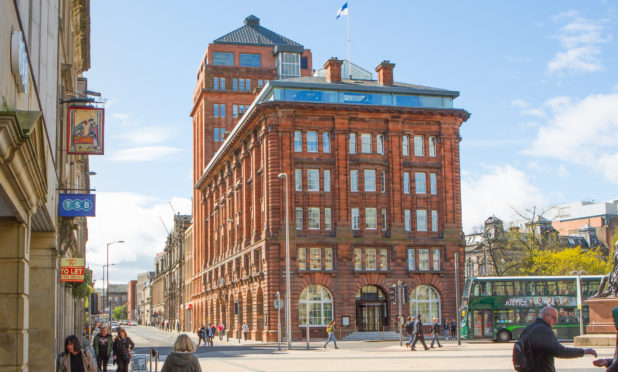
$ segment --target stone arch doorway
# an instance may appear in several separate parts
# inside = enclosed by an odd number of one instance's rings
[[[387,307],[388,309],[387,299],[382,289],[374,285],[365,285],[360,288],[356,295],[356,314],[357,324],[359,331],[381,331],[387,324],[388,318]]]

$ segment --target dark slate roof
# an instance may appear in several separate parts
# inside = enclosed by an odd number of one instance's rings
[[[213,41],[214,44],[239,44],[248,45],[271,46],[290,46],[302,49],[302,45],[259,25],[259,17],[252,15],[244,19],[245,25],[225,35],[218,38]]]

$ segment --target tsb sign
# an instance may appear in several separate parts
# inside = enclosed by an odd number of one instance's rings
[[[66,217],[82,217],[95,216],[95,195],[91,194],[59,194],[59,216]]]

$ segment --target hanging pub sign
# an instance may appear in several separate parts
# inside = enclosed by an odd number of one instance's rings
[[[95,217],[95,194],[75,194],[59,193],[59,204],[58,215],[62,217]]]
[[[67,140],[68,147],[67,152],[70,154],[93,155],[104,155],[103,137],[104,139],[104,109],[85,106],[70,106],[68,109],[68,136]]]
[[[84,274],[85,258],[61,258],[60,279],[61,282],[84,282]]]

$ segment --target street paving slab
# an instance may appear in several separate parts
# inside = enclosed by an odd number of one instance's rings
[[[334,345],[329,344],[327,349],[323,348],[324,340],[310,342],[310,349],[306,350],[306,342],[293,342],[293,350],[287,350],[284,342],[280,352],[276,343],[265,343],[253,341],[242,341],[232,338],[221,341],[216,337],[214,347],[201,346],[195,351],[203,371],[213,370],[230,372],[243,371],[255,372],[262,371],[284,372],[325,371],[345,372],[350,371],[417,371],[450,372],[455,371],[512,372],[512,343],[504,344],[488,342],[463,342],[459,345],[452,341],[443,341],[444,347],[424,351],[421,346],[415,351],[411,351],[397,342],[338,341],[339,349],[334,349]],[[179,333],[163,331],[155,328],[138,326],[128,328],[129,335],[136,344],[136,354],[146,354],[153,348],[159,352],[160,358],[157,371],[159,371],[166,357],[172,350],[173,343]],[[591,371],[603,372],[604,369],[592,367],[592,357],[587,356],[576,359],[556,359],[556,371]],[[611,358],[614,351],[614,347],[597,347],[599,357]],[[197,345],[197,335],[190,334]]]

